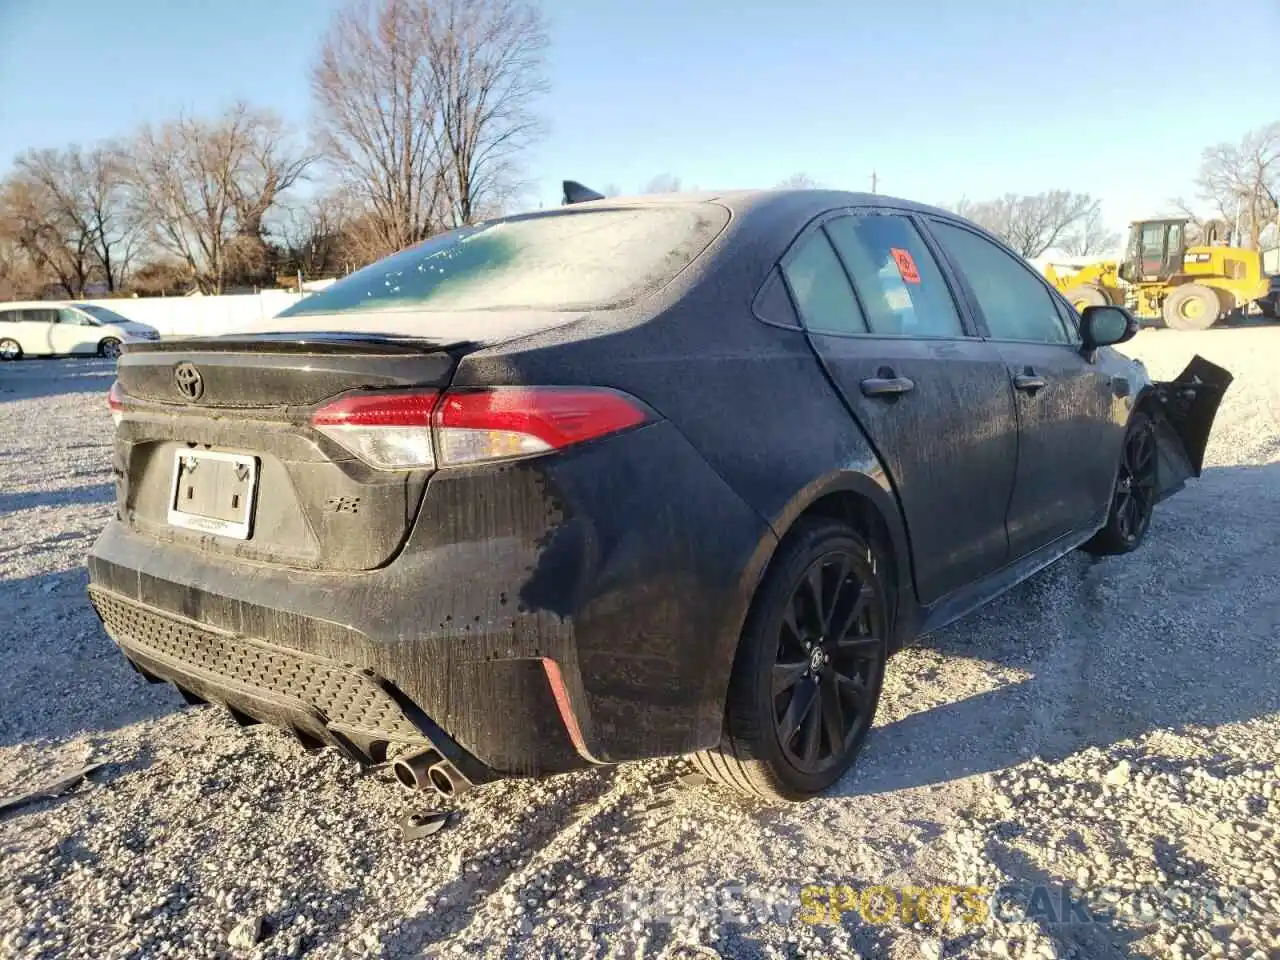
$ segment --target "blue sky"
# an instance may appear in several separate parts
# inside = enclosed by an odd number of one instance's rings
[[[661,172],[705,188],[768,186],[799,170],[830,186],[865,190],[874,168],[882,192],[932,202],[1065,187],[1101,196],[1112,225],[1164,211],[1171,196],[1190,195],[1201,148],[1280,118],[1280,0],[1234,0],[1216,35],[1203,0],[1076,0],[1072,3],[825,0],[645,0],[544,0],[552,44],[548,56],[547,135],[526,161],[531,203],[555,204],[563,177],[631,192]],[[304,130],[310,114],[309,71],[336,0],[0,0],[0,170],[22,149],[118,136],[179,111],[214,112],[237,96],[273,108]],[[1232,41],[1250,53],[1230,56]]]

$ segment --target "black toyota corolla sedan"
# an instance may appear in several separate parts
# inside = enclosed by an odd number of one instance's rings
[[[390,762],[405,785],[450,794],[499,777],[543,775],[648,757],[691,753],[709,777],[760,796],[798,801],[823,791],[850,767],[872,723],[889,654],[916,636],[953,620],[1078,547],[1098,554],[1130,552],[1144,539],[1155,503],[1200,472],[1208,432],[1231,375],[1197,357],[1178,380],[1159,383],[1109,346],[1132,337],[1137,325],[1119,306],[1074,311],[1028,264],[982,230],[948,212],[880,196],[796,190],[598,200],[479,224],[440,236],[358,271],[247,334],[128,345],[111,392],[118,511],[89,556],[91,597],[110,635],[144,678],[176,684],[188,701],[221,703],[242,723],[276,723],[310,746],[333,745],[364,765]]]

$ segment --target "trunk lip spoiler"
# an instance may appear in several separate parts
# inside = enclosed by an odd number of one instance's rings
[[[180,353],[188,351],[202,353],[230,353],[257,352],[277,354],[349,354],[354,353],[389,354],[465,353],[482,346],[474,341],[442,341],[392,334],[309,331],[287,332],[237,333],[212,336],[177,337],[155,341],[141,341],[122,345],[122,354]]]

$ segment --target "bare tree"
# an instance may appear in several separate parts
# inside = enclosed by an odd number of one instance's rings
[[[49,149],[30,151],[17,159],[16,170],[47,212],[68,250],[63,260],[77,264],[74,296],[80,294],[91,273],[104,282],[108,291],[113,292],[123,286],[139,234],[136,218],[132,216],[122,159],[116,145],[104,144],[86,152],[74,145],[64,150]],[[88,271],[80,269],[79,264],[85,251],[94,267]]]
[[[668,173],[664,173],[652,177],[640,190],[640,194],[654,194],[677,193],[681,191],[682,182],[680,177]]]
[[[1060,190],[1054,190],[1032,195],[1007,194],[994,200],[975,202],[963,200],[952,207],[957,213],[977,223],[998,236],[1023,257],[1034,258],[1065,241],[1070,231],[1086,219],[1097,203],[1089,194]]]
[[[61,287],[67,296],[78,297],[82,295],[95,267],[89,234],[69,223],[61,214],[55,199],[28,172],[19,170],[6,179],[0,192],[0,219],[4,224],[4,231],[13,247],[21,252],[36,274]]]
[[[547,89],[543,74],[547,36],[540,9],[524,0],[432,0],[426,3],[427,60],[438,105],[436,147],[452,226],[457,226],[498,213],[519,187],[517,158],[542,132],[534,107],[539,96]]]
[[[312,160],[292,147],[280,119],[273,114],[238,102],[215,120],[181,117],[157,128],[145,127],[134,144],[128,171],[145,218],[159,247],[186,262],[203,291],[220,293],[229,279],[263,274],[269,258],[263,218],[305,172]]]
[[[542,74],[546,35],[538,9],[520,0],[356,0],[335,16],[311,79],[317,112],[317,136],[327,160],[362,210],[354,223],[359,246],[376,256],[399,250],[439,231],[498,213],[520,183],[516,179],[518,155],[540,132],[532,106],[545,85]]]
[[[1189,222],[1186,237],[1187,244],[1201,243],[1207,225],[1221,222],[1214,212],[1206,217],[1202,210],[1197,210],[1196,205],[1180,196],[1168,201],[1168,205],[1172,210],[1174,216],[1185,217]]]
[[[317,278],[337,275],[366,262],[361,244],[352,236],[359,229],[350,199],[340,190],[331,190],[313,196],[289,209],[282,220],[281,234],[290,272],[301,272],[304,278]]]
[[[806,173],[802,172],[796,172],[778,183],[775,189],[811,189],[822,188],[820,184]]]
[[[428,237],[438,229],[442,187],[438,162],[434,152],[437,105],[431,74],[426,63],[426,41],[419,14],[420,0],[367,0],[347,6],[334,17],[311,80],[317,115],[317,136],[324,155],[342,181],[366,208],[374,256],[394,252]]]
[[[94,253],[109,292],[118,292],[127,283],[133,260],[144,242],[144,227],[137,213],[138,208],[128,182],[128,166],[120,146],[114,142],[96,147],[88,154],[84,169],[86,190],[83,195],[94,239]]]
[[[5,211],[5,200],[6,188],[0,186],[0,301],[28,299],[38,297],[43,288],[51,279],[51,275],[40,270],[19,241],[14,222],[9,219]]]
[[[1235,241],[1257,249],[1262,234],[1269,224],[1280,221],[1280,205],[1276,202],[1280,194],[1280,123],[1273,123],[1248,132],[1238,143],[1220,143],[1204,150],[1196,181],[1197,196],[1212,210],[1208,218],[1192,213],[1189,205],[1180,199],[1175,204],[1201,227],[1210,219],[1238,225],[1240,234]]]
[[[171,257],[142,263],[133,271],[130,282],[130,290],[144,296],[157,296],[180,295],[187,293],[191,289],[194,279],[191,268],[186,264]]]
[[[1100,201],[1095,201],[1073,228],[1065,235],[1058,245],[1067,254],[1080,257],[1093,256],[1111,251],[1118,247],[1122,240],[1121,234],[1107,226],[1104,220]]]

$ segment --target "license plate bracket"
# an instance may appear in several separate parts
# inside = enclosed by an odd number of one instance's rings
[[[258,460],[251,456],[207,450],[180,449],[175,452],[167,521],[172,525],[240,540],[249,539],[254,513],[258,473]]]

